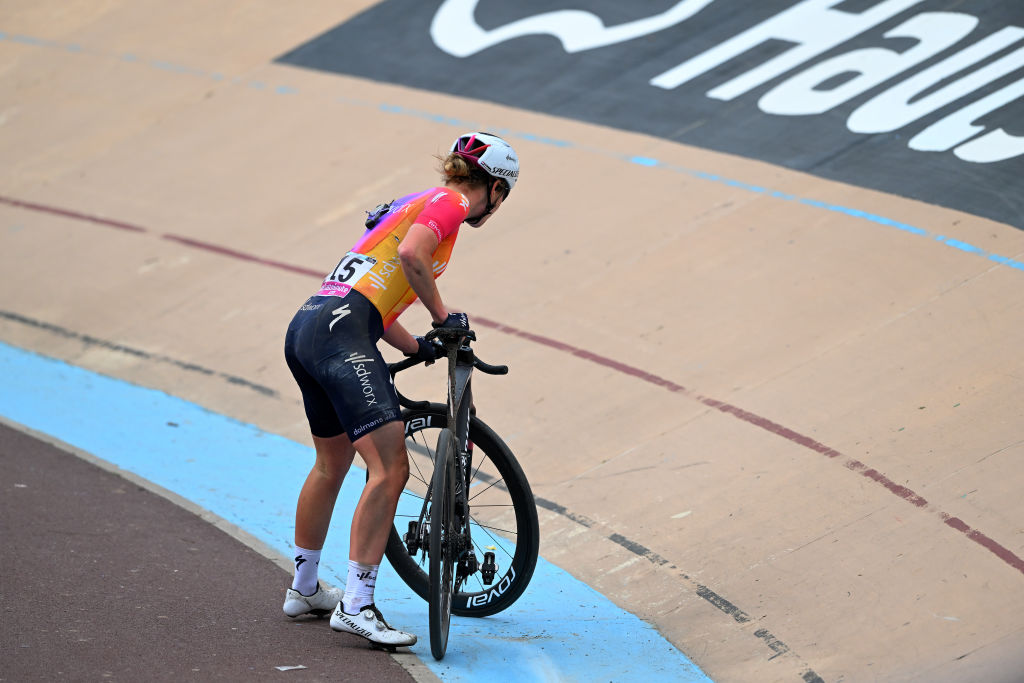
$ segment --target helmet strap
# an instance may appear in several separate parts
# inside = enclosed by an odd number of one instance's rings
[[[494,204],[491,200],[491,196],[494,188],[494,183],[499,183],[502,181],[495,179],[488,183],[488,185],[485,190],[486,204],[482,213],[478,216],[471,218],[467,218],[466,221],[478,222],[493,212],[495,208]]]

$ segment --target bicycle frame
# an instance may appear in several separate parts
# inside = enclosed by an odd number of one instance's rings
[[[442,337],[442,343],[447,350],[448,368],[447,426],[454,436],[456,447],[455,460],[456,476],[459,483],[456,489],[456,511],[460,518],[459,526],[465,539],[462,547],[473,548],[470,534],[468,492],[472,463],[472,446],[469,440],[469,422],[473,412],[471,381],[474,367],[478,367],[491,374],[505,374],[508,368],[502,366],[490,366],[479,361],[467,341],[476,340],[473,332],[442,333],[439,329],[427,334],[428,339]],[[418,547],[427,548],[424,535],[430,526],[423,523],[428,519],[433,490],[428,486],[417,522],[419,537]],[[466,578],[477,570],[477,563],[468,559],[464,565],[460,558],[456,580],[456,590]],[[404,405],[416,405],[400,395]],[[404,363],[396,364],[396,368],[410,364],[408,360]]]
[[[472,462],[472,447],[468,437],[470,417],[473,411],[471,382],[475,359],[472,349],[464,343],[468,337],[462,336],[449,342],[448,413],[448,426],[455,438],[456,449],[455,458],[455,467],[458,484],[455,493],[458,524],[464,539],[460,545],[464,548],[473,548],[469,522],[469,509],[468,492]],[[460,557],[456,574],[456,591],[465,579],[477,570],[474,554],[471,559]],[[470,339],[474,338],[470,332]]]
[[[502,611],[522,594],[534,571],[538,548],[538,529],[535,504],[528,482],[510,450],[489,427],[476,418],[471,383],[474,369],[490,375],[507,375],[508,367],[481,362],[469,344],[476,339],[471,331],[438,329],[425,336],[445,349],[441,358],[447,359],[446,404],[412,401],[398,393],[406,426],[406,438],[414,441],[409,458],[429,456],[415,480],[424,486],[411,495],[421,499],[418,515],[414,509],[402,514],[408,520],[408,531],[403,534],[396,519],[385,553],[402,579],[430,604],[431,652],[437,659],[444,657],[450,614],[480,618]],[[414,356],[389,365],[392,375],[421,363],[431,364]],[[437,434],[435,447],[414,438],[421,430]],[[482,534],[491,545],[476,545],[472,537]],[[473,514],[472,505],[481,504],[482,517]],[[507,534],[515,547],[504,545],[500,537]],[[496,552],[508,560],[504,566],[498,565]],[[470,485],[487,484],[470,494]],[[452,597],[462,600],[456,606]]]
[[[474,366],[474,359],[472,350],[460,342],[449,351],[448,406],[448,427],[458,437],[460,448],[465,448],[464,442],[468,437],[468,429],[469,419],[472,408],[471,379]]]

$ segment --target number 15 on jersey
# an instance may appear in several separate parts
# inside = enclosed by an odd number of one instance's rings
[[[331,274],[324,280],[318,295],[325,296],[337,296],[342,297],[348,294],[354,284],[371,270],[376,263],[376,258],[349,251],[341,260]]]

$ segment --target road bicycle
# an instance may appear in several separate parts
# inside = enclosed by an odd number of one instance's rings
[[[398,575],[421,597],[428,601],[431,651],[435,659],[442,660],[447,649],[450,616],[485,617],[506,609],[522,595],[534,573],[539,547],[538,519],[533,493],[519,464],[504,441],[475,415],[470,384],[474,369],[493,376],[507,374],[508,366],[493,366],[478,359],[469,343],[477,338],[472,331],[438,328],[425,335],[428,341],[437,340],[445,350],[448,367],[447,404],[411,401],[399,392],[410,462],[410,482],[401,498],[385,553]],[[424,362],[411,358],[389,365],[392,375]]]

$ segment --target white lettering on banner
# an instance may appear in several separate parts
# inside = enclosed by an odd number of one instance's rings
[[[778,40],[795,43],[797,46],[707,93],[709,97],[727,101],[745,93],[872,28],[924,0],[887,0],[860,14],[855,14],[829,9],[843,0],[806,0],[729,40],[665,72],[651,80],[649,84],[666,89],[672,89],[770,40]]]
[[[890,132],[906,125],[968,94],[1024,65],[1024,50],[1018,50],[923,97],[917,96],[945,79],[1024,38],[1024,28],[1007,27],[878,95],[861,106],[850,115],[846,125],[852,132],[871,133]]]
[[[917,38],[917,44],[903,52],[880,48],[859,49],[829,59],[799,73],[769,91],[758,102],[759,108],[768,113],[782,115],[821,114],[857,96],[950,47],[968,35],[980,23],[977,18],[964,13],[921,13],[884,34],[885,38]],[[847,74],[860,74],[830,89],[820,89],[821,85],[830,80]]]
[[[801,66],[915,6],[925,0],[881,0],[858,14],[834,9],[845,0],[804,0],[648,81],[652,86],[672,90],[768,42],[780,41],[794,44],[790,49],[705,92],[707,97],[728,102],[781,76],[791,74],[759,98],[759,109],[772,115],[821,115],[890,80],[963,41],[979,24],[978,17],[958,12],[921,12],[883,34],[888,39],[912,38],[917,43],[902,52],[880,47],[862,48],[837,55],[797,72]],[[1009,25],[884,90],[856,108],[846,120],[849,131],[866,134],[887,133],[905,127],[1024,67],[1024,49],[1016,50],[972,72],[966,71],[1024,38],[1023,28]],[[567,53],[595,49],[665,30],[690,18],[714,0],[691,0],[680,2],[661,14],[608,28],[596,14],[580,10],[561,10],[535,15],[486,31],[473,18],[479,0],[445,0],[434,16],[430,34],[440,49],[463,58],[502,42],[527,35],[548,34],[559,39]],[[910,138],[909,148],[924,152],[952,151],[958,159],[974,163],[992,163],[1024,155],[1024,139],[995,126],[988,131],[976,121],[1024,96],[1024,81],[1016,81],[942,118]]]
[[[661,14],[607,28],[601,18],[590,12],[579,10],[558,10],[525,18],[488,31],[482,28],[474,19],[474,11],[480,0],[445,0],[435,14],[429,32],[436,46],[455,57],[468,57],[502,42],[527,35],[547,34],[559,38],[566,53],[574,53],[624,42],[660,31],[685,21],[715,0],[683,0]]]
[[[995,92],[967,107],[933,124],[910,140],[909,147],[921,151],[943,151],[974,136],[985,127],[973,123],[983,116],[1011,102],[1024,97],[1024,78]],[[1005,160],[1024,154],[1024,137],[1010,135],[1000,128],[956,148],[953,153],[963,160],[978,163],[990,163]]]

